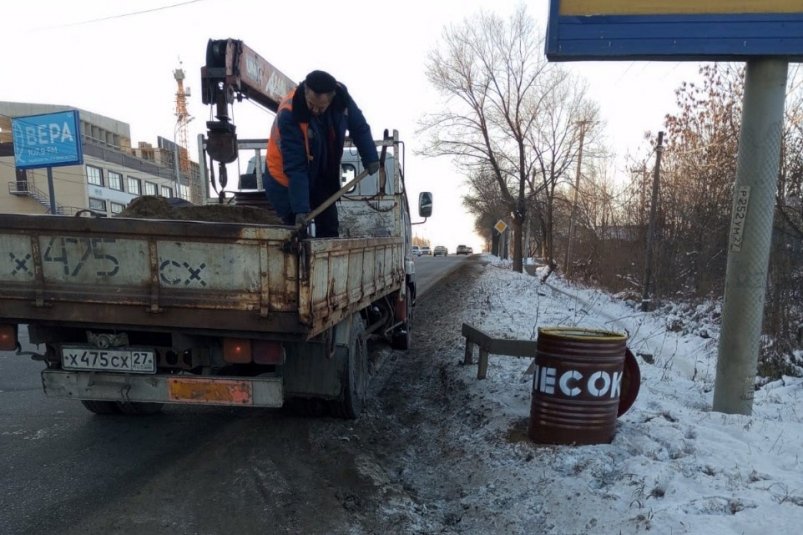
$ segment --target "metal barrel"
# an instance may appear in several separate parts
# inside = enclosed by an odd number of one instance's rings
[[[535,370],[533,381],[530,419],[528,434],[534,442],[544,444],[590,444],[609,443],[613,439],[619,407],[627,339],[626,335],[614,332],[568,327],[539,327],[536,349]]]

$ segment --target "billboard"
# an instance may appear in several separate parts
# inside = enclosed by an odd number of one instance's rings
[[[782,56],[791,61],[803,61],[803,0],[551,0],[546,42],[546,56],[551,61],[594,60],[743,61],[760,56]]]
[[[79,116],[77,109],[62,112],[13,118],[12,123],[12,129],[15,161],[17,169],[25,169],[83,164],[83,158]]]

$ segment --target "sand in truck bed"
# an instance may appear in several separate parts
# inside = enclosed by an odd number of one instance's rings
[[[132,200],[123,211],[115,216],[122,217],[148,219],[166,219],[257,224],[276,225],[283,225],[282,221],[272,209],[259,208],[248,206],[229,204],[218,204],[194,205],[185,201],[181,201],[177,204],[163,197],[151,196],[142,196]]]

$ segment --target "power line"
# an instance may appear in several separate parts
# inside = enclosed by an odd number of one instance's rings
[[[126,13],[93,19],[58,25],[45,27],[36,28],[31,31],[50,30],[85,25],[90,24],[145,14],[165,10],[205,1],[206,0],[189,0],[187,1],[160,7]]]

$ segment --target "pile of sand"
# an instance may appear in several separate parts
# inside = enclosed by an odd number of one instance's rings
[[[194,205],[185,201],[154,196],[142,196],[132,200],[125,209],[115,217],[122,217],[148,219],[163,219],[242,223],[276,225],[281,225],[282,221],[272,209],[257,208],[250,206],[243,206],[224,204]]]

